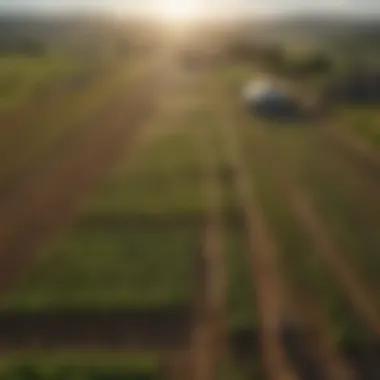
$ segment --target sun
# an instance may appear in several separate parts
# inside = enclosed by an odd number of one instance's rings
[[[200,11],[199,4],[194,0],[162,0],[157,2],[155,8],[156,13],[161,17],[167,19],[180,21],[192,19],[198,16]]]

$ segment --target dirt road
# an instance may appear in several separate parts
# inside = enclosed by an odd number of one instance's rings
[[[295,370],[287,359],[285,351],[281,341],[281,331],[283,322],[290,316],[291,304],[288,292],[277,263],[277,247],[265,221],[263,213],[253,191],[248,172],[242,153],[242,149],[229,113],[230,118],[220,119],[220,129],[223,134],[226,153],[235,172],[235,187],[245,219],[245,228],[249,244],[249,252],[247,252],[247,263],[251,269],[254,291],[257,295],[257,305],[260,318],[261,346],[264,363],[267,372],[270,379],[277,380],[298,378]],[[223,113],[223,117],[228,116]]]

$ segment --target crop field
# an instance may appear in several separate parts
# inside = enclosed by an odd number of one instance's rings
[[[322,120],[272,121],[254,114],[242,103],[241,88],[258,73],[258,66],[227,62],[188,67],[171,51],[153,59],[121,59],[91,72],[80,63],[56,56],[39,58],[0,57],[0,296],[0,379],[20,379],[249,380],[376,380],[380,378],[380,279],[380,233],[380,160],[378,132],[379,110],[372,107],[342,109]]]
[[[54,83],[76,74],[80,69],[76,63],[62,57],[51,56],[40,58],[32,58],[16,56],[3,56],[0,60],[0,110],[3,112],[16,108],[27,101],[37,92],[46,89]]]
[[[123,64],[107,77],[97,76],[80,88],[72,87],[52,89],[53,93],[49,92],[31,98],[14,110],[9,110],[0,115],[4,123],[17,123],[13,129],[2,128],[1,133],[1,158],[4,163],[1,168],[0,175],[3,183],[15,181],[19,173],[25,172],[30,164],[39,160],[43,154],[56,147],[65,137],[69,137],[71,132],[75,132],[87,122],[91,122],[94,113],[99,113],[122,90],[129,76],[137,70],[127,64]],[[58,76],[51,86],[57,86],[57,82],[70,81],[70,77],[64,80]],[[16,157],[14,153],[15,149],[20,152]]]
[[[18,379],[32,379],[36,378],[51,379],[74,378],[86,380],[101,379],[131,379],[152,380],[160,378],[160,370],[158,360],[151,355],[121,355],[120,353],[108,352],[101,352],[84,355],[80,355],[80,360],[78,360],[78,353],[73,352],[67,353],[39,356],[36,354],[25,354],[21,356],[16,356],[6,361],[0,363],[0,370],[1,378],[5,380]]]

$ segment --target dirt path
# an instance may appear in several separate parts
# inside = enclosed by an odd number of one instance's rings
[[[300,187],[282,162],[286,162],[279,152],[274,153],[274,147],[270,145],[269,141],[263,128],[257,128],[255,135],[262,159],[265,159],[274,174],[273,175],[279,187],[284,193],[291,205],[295,215],[301,221],[304,228],[311,238],[317,249],[317,252],[331,271],[339,283],[345,294],[350,300],[356,311],[366,324],[378,338],[380,333],[380,315],[372,298],[368,290],[347,261],[343,252],[339,249],[321,220],[320,219],[311,201]]]
[[[224,222],[222,216],[222,195],[220,178],[218,174],[218,167],[217,154],[209,127],[204,125],[204,119],[195,117],[192,121],[193,125],[195,155],[198,159],[198,169],[195,176],[190,179],[200,184],[205,212],[196,215],[196,221],[200,231],[199,242],[199,248],[196,254],[196,268],[197,286],[193,308],[193,316],[189,346],[183,351],[176,352],[167,359],[167,378],[175,380],[211,380],[216,378],[219,365],[227,350],[226,280],[226,272],[223,242]],[[185,91],[196,91],[197,96],[203,99],[204,94],[200,92],[203,88],[204,77],[199,75],[183,73],[181,81],[189,81],[191,86],[185,84]],[[188,104],[190,110],[186,110],[187,116],[200,114],[202,105],[198,104]]]
[[[246,231],[248,235],[249,249],[247,253],[247,262],[251,270],[254,288],[257,298],[260,319],[261,337],[261,346],[264,363],[269,378],[273,380],[286,379],[298,379],[296,372],[287,359],[280,334],[284,320],[291,316],[290,312],[291,308],[288,294],[277,263],[277,248],[264,220],[263,213],[253,193],[251,186],[248,172],[242,154],[238,138],[228,120],[221,120],[220,125],[224,138],[226,154],[236,174],[235,179],[236,190],[244,213]]]
[[[59,230],[72,222],[81,211],[81,203],[92,189],[103,179],[114,162],[132,144],[139,128],[153,114],[157,101],[157,92],[162,79],[159,68],[151,69],[151,73],[136,78],[134,85],[126,91],[125,96],[117,98],[112,105],[100,115],[96,121],[64,143],[42,163],[40,167],[24,179],[17,190],[10,194],[0,211],[0,294],[4,294],[23,273],[42,244]],[[151,84],[156,83],[156,87]]]
[[[218,175],[217,153],[213,142],[207,132],[198,131],[198,150],[203,170],[203,198],[207,207],[202,239],[201,250],[202,285],[200,289],[198,309],[194,333],[194,369],[195,373],[194,380],[209,380],[215,378],[217,368],[228,349],[226,303],[226,272],[223,242],[223,224],[221,211],[222,199],[221,186]]]

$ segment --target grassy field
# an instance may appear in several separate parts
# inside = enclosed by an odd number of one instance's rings
[[[264,148],[268,151],[273,151],[273,156],[282,161],[281,164],[291,171],[294,177],[305,190],[329,231],[342,249],[346,259],[356,272],[378,302],[377,294],[378,282],[375,274],[378,267],[377,256],[377,235],[378,223],[373,217],[364,193],[358,191],[358,187],[353,187],[354,174],[346,172],[339,166],[342,159],[332,146],[328,145],[316,128],[309,127],[306,123],[278,124],[252,118],[247,114],[243,116],[241,105],[237,104],[234,119],[245,148],[245,155],[251,171],[252,185],[263,208],[266,221],[275,237],[275,241],[279,249],[281,266],[291,287],[295,293],[308,297],[312,294],[317,294],[324,309],[330,317],[330,328],[335,342],[343,348],[353,344],[361,345],[371,340],[371,332],[363,324],[339,286],[333,273],[328,270],[315,253],[316,248],[300,222],[295,218],[286,196],[273,178],[276,174],[273,169],[260,154],[260,150],[257,129],[262,130],[271,144]],[[232,104],[236,103],[237,89],[255,75],[255,71],[242,69],[223,73],[223,79],[230,90],[229,100]],[[375,110],[360,111],[350,110],[359,121],[366,111],[373,122],[378,115]],[[249,306],[245,305],[242,309],[249,310]],[[355,181],[361,181],[358,176]]]
[[[354,265],[363,273],[363,278],[368,280],[376,295],[379,286],[375,268],[379,265],[376,253],[378,252],[379,242],[377,231],[378,226],[377,221],[373,220],[368,205],[352,187],[344,173],[340,169],[338,161],[333,152],[328,149],[313,131],[302,131],[296,129],[285,131],[274,131],[274,140],[278,149],[282,149],[289,158],[289,164],[297,174],[314,201],[326,223],[347,254]],[[323,147],[325,154],[321,157],[317,156]]]
[[[0,57],[0,112],[10,111],[22,105],[34,96],[38,96],[38,92],[46,90],[55,85],[63,82],[80,71],[83,70],[75,60],[67,57],[52,55],[41,57],[29,57],[14,55],[8,55]]]
[[[249,279],[249,271],[246,266],[245,257],[247,246],[244,234],[238,230],[231,230],[226,235],[226,262],[228,269],[228,273],[229,289],[227,302],[228,308],[228,312],[230,316],[230,327],[232,331],[238,331],[242,329],[253,330],[257,329],[257,315],[254,300],[254,291]]]
[[[186,305],[192,298],[192,289],[194,289],[194,252],[197,239],[197,231],[190,228],[164,229],[125,227],[121,225],[107,225],[90,228],[77,227],[56,249],[42,254],[36,264],[35,268],[15,290],[9,299],[4,302],[2,308],[8,310],[17,310],[34,311],[64,309],[100,309],[104,310],[164,308],[179,305]]]
[[[324,139],[321,131],[305,122],[282,124],[268,122],[251,115],[240,104],[240,91],[243,84],[258,72],[255,67],[237,65],[212,72],[205,70],[198,75],[179,71],[179,79],[172,88],[163,90],[164,104],[141,130],[137,138],[95,193],[89,195],[82,207],[82,217],[54,241],[40,249],[35,261],[2,302],[0,310],[16,313],[91,310],[100,311],[166,309],[196,305],[200,286],[207,284],[210,258],[201,256],[202,235],[210,227],[212,210],[205,196],[208,176],[202,143],[212,145],[215,162],[213,169],[221,199],[218,206],[223,226],[223,259],[226,269],[226,292],[224,299],[230,334],[258,331],[261,311],[258,307],[263,290],[255,287],[258,279],[252,274],[249,256],[257,254],[250,248],[246,216],[252,214],[237,192],[237,168],[247,176],[251,195],[255,194],[263,213],[263,221],[268,228],[278,255],[275,259],[294,300],[301,303],[308,297],[326,312],[333,342],[342,351],[351,345],[363,347],[377,337],[360,317],[357,308],[341,285],[337,276],[319,254],[321,247],[311,236],[278,179],[281,175],[266,158],[271,157],[288,171],[292,188],[300,190],[315,212],[318,223],[311,224],[314,230],[320,227],[338,247],[343,259],[365,285],[378,307],[380,284],[378,279],[380,238],[378,234],[379,223],[364,196],[353,183],[361,180],[362,173],[344,171],[340,165],[346,159]],[[65,136],[91,121],[102,107],[122,92],[137,72],[135,67],[121,65],[113,73],[95,80],[74,93],[61,93],[61,102],[26,124],[16,133],[4,128],[1,154],[5,163],[0,169],[0,178],[20,171],[30,163],[35,162]],[[118,361],[111,354],[113,362],[80,359],[80,366],[74,361],[57,359],[39,361],[29,357],[0,361],[0,377],[6,379],[20,378],[131,379],[157,379],[157,361],[135,359]],[[354,116],[342,116],[341,121],[348,124],[348,119],[376,144],[376,118],[380,116],[373,110],[351,110]],[[226,154],[226,143],[221,129],[225,122],[240,141],[240,154],[246,167],[236,168]],[[46,62],[32,75],[39,84],[61,73],[71,72],[72,67]],[[259,364],[245,372],[231,367],[221,371],[220,379],[246,379],[254,372],[258,379],[262,377]],[[271,285],[271,268],[268,268],[267,284]],[[372,126],[364,132],[360,125]],[[13,155],[15,149],[23,153]]]
[[[5,120],[4,125],[1,131],[0,156],[4,163],[0,170],[0,177],[4,182],[15,177],[33,163],[37,163],[48,152],[56,146],[67,136],[93,121],[93,118],[109,105],[110,101],[123,91],[129,79],[137,71],[126,64],[121,64],[111,75],[96,77],[80,89],[66,89],[61,92],[40,99],[37,103],[21,105],[15,110],[17,117],[17,125],[12,127],[8,124],[13,122],[11,117],[9,121]],[[15,151],[19,152],[16,156]]]
[[[91,213],[107,215],[125,215],[129,217],[136,215],[157,215],[155,216],[198,214],[202,212],[202,203],[200,191],[200,178],[198,158],[196,156],[194,132],[182,125],[178,130],[172,129],[168,125],[169,132],[163,134],[152,141],[143,144],[141,152],[137,152],[136,156],[127,168],[123,167],[119,168],[105,185],[101,192],[89,206]],[[159,130],[162,126],[156,125]],[[177,155],[180,150],[181,155]]]
[[[5,304],[5,308],[24,310],[70,308],[110,309],[164,307],[187,304],[191,301],[195,282],[195,253],[198,247],[200,228],[185,221],[187,216],[199,215],[202,207],[199,178],[192,179],[191,172],[197,169],[197,160],[192,140],[192,134],[181,126],[178,131],[175,125],[166,126],[163,119],[164,127],[157,124],[156,128],[165,130],[162,135],[152,140],[150,136],[142,136],[141,151],[128,165],[120,163],[104,186],[85,207],[83,223],[79,222],[68,237],[64,237],[57,247],[42,253],[35,267]],[[182,155],[178,157],[177,148],[181,149]],[[157,132],[149,130],[149,135]]]
[[[251,162],[253,187],[257,192],[269,225],[274,233],[280,252],[280,263],[292,288],[303,297],[310,297],[311,293],[319,296],[324,309],[331,317],[334,339],[340,344],[344,345],[350,342],[357,342],[369,338],[369,332],[362,326],[349,304],[339,290],[334,280],[334,276],[326,270],[316,255],[315,248],[304,230],[302,225],[294,216],[290,207],[280,189],[276,185],[272,177],[271,168],[262,160],[258,154],[253,154]],[[255,133],[248,129],[244,133],[247,144],[247,151],[255,151]],[[291,141],[297,140],[296,134],[301,132],[296,128],[293,132],[274,130],[274,134],[292,133]],[[293,146],[287,153],[286,157],[295,157],[297,149]],[[306,164],[307,160],[303,157],[297,157],[294,162]],[[322,182],[318,181],[318,186],[322,187]],[[329,210],[332,210],[333,204],[329,205]],[[306,145],[299,144],[306,149]],[[310,175],[310,166],[307,171]]]
[[[201,160],[197,152],[197,142],[201,128],[211,135],[216,129],[212,118],[200,119],[199,111],[192,111],[191,101],[186,100],[177,112],[179,116],[173,117],[170,113],[146,128],[142,134],[132,157],[128,156],[112,172],[103,186],[84,206],[84,216],[67,236],[63,236],[52,249],[48,248],[42,253],[31,271],[3,303],[3,310],[38,310],[88,308],[114,309],[121,308],[160,308],[191,303],[196,285],[196,253],[199,248],[201,228],[200,223],[207,209],[202,193],[203,170]],[[227,252],[231,281],[230,308],[234,329],[255,327],[254,308],[244,266],[244,235],[234,228],[227,235]],[[227,219],[238,212],[235,192],[227,172],[229,168],[225,161],[223,149],[219,146],[219,173],[223,195],[222,208]]]
[[[338,113],[337,119],[337,123],[340,123],[349,128],[350,131],[374,149],[380,149],[380,120],[377,108],[377,106],[351,106],[342,108]]]

